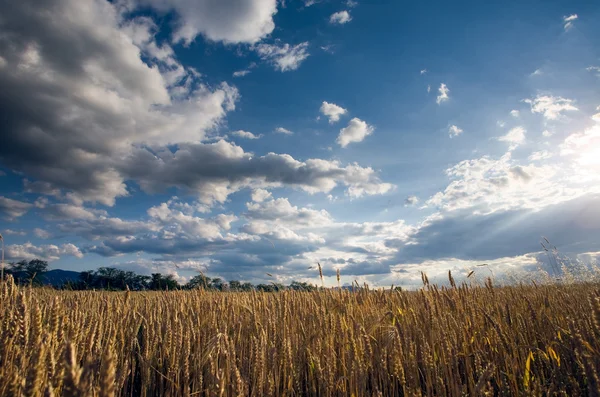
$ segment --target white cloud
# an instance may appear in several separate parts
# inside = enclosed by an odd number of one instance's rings
[[[412,196],[408,196],[404,201],[404,206],[406,207],[411,206],[415,206],[419,201],[418,197],[414,195],[410,195]]]
[[[353,19],[347,10],[343,10],[343,11],[336,12],[330,16],[329,22],[332,24],[344,24],[349,22]]]
[[[600,66],[589,66],[591,67],[587,67],[586,70],[592,72],[596,72],[599,77],[600,77]]]
[[[42,239],[49,239],[52,235],[51,233],[46,230],[38,228],[35,228],[33,231],[35,236]]]
[[[256,139],[260,139],[262,136],[262,134],[258,135],[253,134],[253,133],[242,130],[232,132],[233,136],[234,135],[242,138],[254,140]]]
[[[251,73],[251,71],[247,69],[244,70],[236,71],[233,73],[233,77],[243,77]]]
[[[175,11],[178,20],[173,33],[173,42],[182,41],[188,45],[200,34],[204,35],[208,40],[229,43],[256,43],[271,33],[275,27],[273,17],[277,10],[277,0],[248,0],[244,1],[234,0],[206,1],[186,0],[133,0],[119,3],[129,5],[132,9],[149,5],[161,12]]]
[[[7,220],[13,220],[22,216],[26,214],[33,206],[33,205],[29,203],[0,196],[0,214],[3,214]]]
[[[571,14],[573,15],[563,17],[564,26],[564,30],[566,31],[570,30],[573,26],[573,22],[578,19],[578,15],[576,14]]]
[[[543,136],[546,137],[551,137],[553,134],[554,136],[554,132],[548,130],[544,130],[542,133]]]
[[[600,107],[599,105],[596,109],[599,113],[594,114],[591,118],[595,121],[600,123]]]
[[[520,116],[520,112],[517,110],[512,109],[510,113],[512,117],[518,118]]]
[[[423,75],[427,73],[428,72],[427,69],[422,69],[421,71],[420,69],[420,74]]]
[[[525,99],[524,102],[530,104],[532,113],[541,113],[547,120],[556,120],[562,116],[562,112],[571,111],[576,111],[579,109],[573,105],[574,101],[570,99],[563,98],[559,96],[555,97],[550,95],[539,95],[532,99]]]
[[[455,125],[451,125],[449,128],[449,134],[450,138],[456,137],[463,133],[463,130]]]
[[[557,187],[566,183],[563,178],[570,178],[570,171],[554,166],[548,166],[522,165],[512,159],[510,150],[497,160],[487,156],[472,160],[465,160],[446,170],[447,174],[451,181],[444,191],[436,193],[426,202],[426,206],[432,206],[437,207],[444,211],[451,211],[466,209],[473,213],[480,214],[486,214],[513,209],[536,209],[568,200],[586,191],[578,189],[577,190],[565,189],[557,192]],[[552,191],[552,195],[547,194]]]
[[[35,246],[30,242],[19,245],[10,245],[6,246],[6,257],[11,260],[25,260],[40,259],[50,261],[55,261],[59,259],[63,256],[73,256],[81,259],[83,255],[79,248],[72,244],[68,243],[58,246],[53,244],[47,245]]]
[[[589,128],[582,132],[569,135],[559,147],[561,156],[574,156],[576,161],[580,166],[587,167],[597,166],[600,165],[600,125],[597,124]],[[593,169],[588,170],[593,171]]]
[[[509,150],[513,150],[521,144],[525,142],[525,136],[526,130],[522,127],[518,126],[518,127],[513,128],[505,135],[498,138],[499,141],[506,142],[509,144]]]
[[[321,106],[320,111],[321,113],[329,118],[329,123],[332,124],[339,121],[341,116],[347,113],[347,110],[335,104],[324,101]]]
[[[539,69],[537,69],[533,72],[532,72],[530,76],[539,76],[543,74],[543,71],[542,70],[538,68]]]
[[[4,229],[0,234],[0,235],[4,236],[11,235],[23,236],[27,235],[27,232],[20,230]]]
[[[277,127],[275,130],[276,133],[287,135],[292,135],[294,134],[293,131],[291,131],[283,127]]]
[[[304,42],[291,47],[288,43],[281,45],[279,43],[273,44],[268,44],[262,43],[254,47],[260,58],[274,65],[275,69],[282,72],[291,71],[298,69],[302,62],[307,59],[309,55],[308,48],[309,42]]]
[[[358,2],[353,0],[346,0],[346,3],[345,3],[348,7],[352,8],[357,6],[358,4]]]
[[[427,88],[427,92],[430,93],[431,89],[431,85],[428,85]]]
[[[340,146],[344,148],[348,146],[348,144],[353,143],[360,142],[364,140],[364,138],[372,134],[375,128],[369,125],[365,122],[357,118],[352,118],[347,127],[341,129],[336,141]]]
[[[436,101],[438,105],[445,101],[449,100],[449,95],[448,95],[450,91],[444,83],[441,83],[441,84],[438,90],[439,91],[439,95],[437,96]]]
[[[270,198],[271,198],[271,193],[268,191],[264,189],[255,189],[252,193],[251,197],[252,201],[260,203]]]
[[[529,161],[539,161],[546,160],[553,157],[552,153],[551,153],[546,150],[540,150],[542,151],[537,151],[532,153],[528,158]]]

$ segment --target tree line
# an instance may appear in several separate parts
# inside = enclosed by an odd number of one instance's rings
[[[149,276],[112,267],[101,267],[95,270],[80,272],[77,280],[69,280],[56,287],[63,289],[80,290],[110,290],[119,291],[128,289],[133,291],[156,290],[201,289],[217,291],[250,291],[254,290],[268,292],[276,292],[288,289],[310,291],[317,289],[317,287],[305,282],[294,281],[288,286],[278,283],[261,284],[255,285],[251,283],[237,280],[226,281],[220,278],[211,278],[202,273],[192,277],[186,284],[180,284],[173,275],[169,274],[154,273]],[[5,270],[5,274],[11,274],[17,283],[25,285],[32,285],[37,286],[46,284],[44,275],[48,272],[48,262],[38,259],[28,261],[24,260],[10,264]]]

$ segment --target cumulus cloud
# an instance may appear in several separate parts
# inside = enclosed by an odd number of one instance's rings
[[[335,104],[324,101],[323,102],[320,108],[320,113],[329,118],[329,123],[332,124],[339,121],[341,116],[346,114],[347,110]]]
[[[173,38],[174,42],[182,41],[186,44],[190,44],[200,33],[209,40],[230,43],[256,43],[271,33],[275,27],[273,17],[277,10],[277,0],[224,0],[215,2],[211,1],[179,0],[122,0],[118,2],[123,6],[127,7],[132,11],[145,6],[151,6],[157,11],[166,13],[170,11],[175,11],[178,20],[174,27]]]
[[[262,136],[262,134],[258,135],[253,134],[253,133],[242,130],[232,132],[233,136],[234,135],[242,138],[254,140],[256,139],[260,139]]]
[[[33,205],[29,203],[0,196],[0,213],[8,220],[13,220],[22,216],[26,214],[33,206]]]
[[[450,138],[456,137],[463,133],[463,130],[455,125],[451,125],[449,128],[449,134]]]
[[[514,110],[514,109],[510,111],[511,116],[517,118],[520,116],[520,112],[518,110]]]
[[[551,153],[546,150],[540,150],[542,151],[538,151],[531,153],[531,155],[527,158],[531,161],[539,161],[546,160],[553,157],[552,153]]]
[[[448,95],[450,91],[444,83],[441,83],[441,84],[438,90],[439,91],[439,95],[437,96],[436,101],[438,105],[445,101],[449,100],[449,95]]]
[[[35,236],[42,239],[48,239],[53,236],[52,235],[52,234],[46,230],[38,228],[35,228],[33,231]]]
[[[588,71],[597,73],[598,76],[600,76],[600,66],[590,66],[585,69]]]
[[[276,133],[278,133],[286,135],[293,135],[293,132],[283,127],[277,127],[275,130]]]
[[[232,143],[221,140],[211,144],[191,144],[181,145],[179,150],[174,153],[170,151],[153,153],[145,149],[136,150],[127,160],[124,172],[136,179],[143,190],[151,193],[163,191],[170,187],[176,187],[188,192],[197,194],[202,203],[224,202],[231,193],[247,188],[251,188],[288,186],[298,188],[310,193],[328,193],[339,184],[347,186],[347,194],[354,197],[373,194],[380,194],[391,189],[392,185],[381,182],[377,177],[373,169],[361,167],[356,164],[343,166],[338,162],[319,159],[311,159],[301,162],[288,155],[271,153],[263,156],[255,156]]]
[[[252,201],[259,203],[260,203],[271,197],[271,193],[268,191],[264,189],[256,189],[252,192],[251,197]]]
[[[404,201],[404,206],[406,207],[411,206],[415,206],[419,201],[418,197],[414,195],[410,195],[412,196],[408,196]]]
[[[526,131],[523,127],[519,126],[513,128],[505,135],[498,138],[499,141],[506,142],[509,144],[509,150],[513,150],[520,145],[525,142],[525,135]]]
[[[254,48],[260,58],[272,64],[276,70],[283,72],[297,70],[303,61],[307,59],[309,55],[308,48],[309,42],[304,42],[293,46],[286,43],[282,44],[279,43],[271,44],[262,43],[255,46]]]
[[[570,111],[576,111],[579,109],[573,105],[574,101],[570,99],[563,98],[559,96],[557,97],[550,95],[539,95],[532,99],[526,99],[523,101],[531,105],[531,113],[541,113],[547,120],[555,120],[560,118],[563,112]]]
[[[196,71],[183,67],[176,61],[169,47],[157,45],[154,40],[153,25],[147,18],[137,18],[122,26],[116,6],[106,1],[84,0],[63,0],[47,3],[42,7],[31,7],[24,3],[8,7],[0,6],[0,49],[7,66],[0,69],[0,107],[6,116],[1,134],[11,134],[0,148],[0,161],[11,168],[24,173],[54,189],[67,189],[82,199],[112,205],[116,197],[128,195],[125,182],[129,177],[118,170],[118,162],[130,152],[133,144],[160,145],[202,140],[208,132],[219,125],[226,113],[234,109],[238,94],[236,89],[224,83],[213,88],[202,83]],[[149,58],[149,64],[141,60],[141,53]],[[70,48],[69,54],[55,49]],[[29,153],[41,153],[45,155],[32,157]]]
[[[234,78],[235,77],[241,77],[245,76],[250,73],[251,73],[251,71],[247,69],[245,69],[243,70],[236,71],[232,74]]]
[[[365,138],[373,133],[375,128],[363,121],[357,118],[352,118],[346,127],[341,129],[336,141],[341,147],[345,148],[351,143],[355,143],[363,141]]]
[[[573,26],[574,21],[578,19],[578,15],[576,14],[571,14],[573,15],[565,16],[563,18],[563,26],[565,31],[566,31],[570,30]]]
[[[79,248],[70,243],[63,244],[59,246],[53,244],[37,246],[28,241],[27,243],[18,245],[15,244],[6,246],[6,258],[12,261],[25,260],[40,259],[48,261],[55,261],[64,256],[73,256],[81,259],[83,255]]]
[[[559,146],[561,156],[570,156],[575,158],[576,163],[582,166],[587,167],[600,165],[600,125],[595,125],[581,132],[575,133],[568,136]]]
[[[336,12],[330,16],[329,22],[332,24],[345,24],[351,21],[352,19],[351,15],[350,14],[347,10],[343,10],[343,11]]]

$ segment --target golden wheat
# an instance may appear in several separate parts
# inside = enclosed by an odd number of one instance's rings
[[[423,274],[425,287],[419,291],[324,290],[313,292],[284,291],[279,293],[182,291],[158,292],[78,292],[16,287],[9,278],[0,289],[0,395],[63,396],[202,396],[377,395],[386,396],[541,395],[594,395],[599,392],[600,332],[599,285],[589,284],[494,287],[489,279],[484,288],[459,285],[449,276],[452,288],[432,286]]]

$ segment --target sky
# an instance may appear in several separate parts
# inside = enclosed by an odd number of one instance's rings
[[[27,0],[0,4],[0,227],[7,261],[38,258],[49,261],[51,268],[81,271],[108,265],[145,274],[156,272],[173,274],[182,282],[201,271],[213,277],[254,282],[320,281],[316,263],[322,264],[326,285],[335,285],[338,268],[344,285],[355,281],[377,286],[417,286],[423,270],[434,281],[443,281],[450,269],[459,281],[475,269],[475,276],[520,277],[551,266],[540,244],[544,237],[566,257],[592,264],[600,257],[600,7],[591,1],[420,2],[328,0]]]

